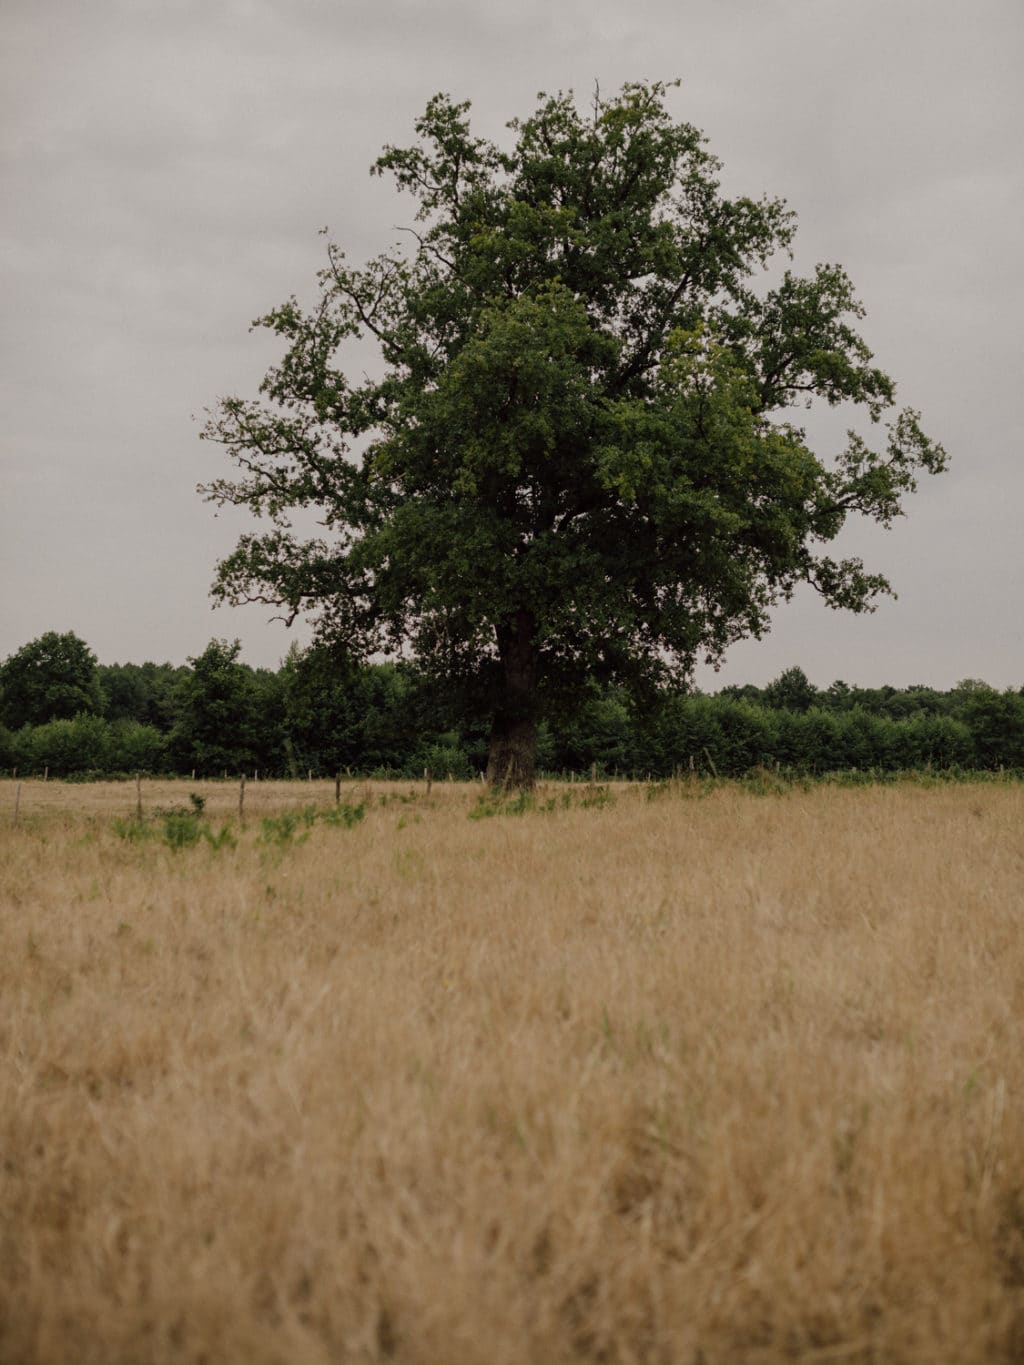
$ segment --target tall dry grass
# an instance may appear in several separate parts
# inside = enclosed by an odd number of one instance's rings
[[[258,844],[259,816],[334,792],[262,783],[246,792],[251,823],[235,849],[171,848],[117,838],[111,817],[132,812],[134,789],[25,784],[18,827],[12,828],[13,784],[0,784],[0,1353],[2,1362],[400,1362],[418,1365],[819,1361],[967,1362],[1024,1360],[1024,792],[1018,787],[826,789],[762,798],[724,787],[703,799],[622,789],[610,807],[468,820],[476,789],[371,788],[367,819],[352,830],[317,825],[297,848]],[[235,789],[201,785],[215,827],[235,810]],[[147,803],[181,801],[190,784],[147,789]]]

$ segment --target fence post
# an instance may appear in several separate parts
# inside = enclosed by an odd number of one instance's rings
[[[426,784],[426,793],[429,798],[431,790],[432,780],[429,767],[424,767],[424,780]]]
[[[339,772],[335,779],[335,799],[336,805],[340,805],[341,783],[341,777]]]
[[[21,789],[21,782],[18,782],[16,786],[14,810],[13,823],[16,825],[18,821]]]

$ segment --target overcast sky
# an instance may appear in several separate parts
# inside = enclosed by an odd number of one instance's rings
[[[217,448],[199,443],[197,417],[223,393],[251,394],[275,352],[271,338],[248,334],[250,320],[294,292],[307,297],[323,257],[323,224],[355,261],[389,244],[413,207],[366,170],[384,142],[409,143],[414,119],[437,90],[472,100],[478,129],[499,138],[507,118],[532,111],[538,90],[612,91],[628,79],[682,78],[671,108],[706,132],[730,192],[782,194],[798,214],[797,269],[837,260],[849,271],[868,310],[863,332],[880,363],[953,457],[950,473],[926,483],[892,531],[851,531],[840,546],[890,576],[900,596],[869,617],[831,612],[810,592],[779,609],[771,636],[737,646],[703,686],[766,681],[796,663],[817,683],[950,685],[968,675],[1003,686],[1024,684],[1024,460],[1024,288],[1024,0],[522,0],[516,6],[469,0],[6,0],[0,5],[0,269],[3,281],[0,455],[0,659],[46,630],[75,630],[104,661],[185,660],[214,636],[241,638],[248,662],[275,667],[294,637],[262,607],[211,610],[208,590],[215,564],[249,522],[203,503],[194,485],[228,471]],[[836,424],[813,426],[829,454]]]

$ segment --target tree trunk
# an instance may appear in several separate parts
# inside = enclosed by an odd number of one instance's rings
[[[529,790],[534,786],[537,740],[536,673],[536,653],[534,645],[534,620],[530,611],[518,610],[511,619],[500,624],[496,631],[500,662],[502,667],[502,686],[496,701],[491,730],[486,780],[494,788]]]

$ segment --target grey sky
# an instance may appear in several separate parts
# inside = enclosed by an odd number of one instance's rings
[[[865,618],[827,611],[811,592],[780,609],[769,638],[737,646],[704,685],[766,680],[798,662],[816,682],[949,684],[974,675],[1001,686],[1024,683],[1022,387],[1024,164],[1024,4],[1016,0],[529,0],[512,8],[477,0],[90,0],[5,0],[0,15],[0,271],[3,283],[0,466],[0,658],[47,629],[76,630],[104,661],[183,660],[214,636],[241,637],[247,661],[274,666],[295,637],[258,607],[211,612],[207,591],[215,563],[249,522],[202,503],[194,484],[227,471],[190,418],[225,392],[252,393],[275,351],[268,338],[247,333],[249,321],[293,292],[308,296],[323,253],[323,224],[355,260],[389,243],[412,207],[366,170],[384,142],[409,142],[414,118],[438,89],[473,101],[476,125],[497,138],[507,118],[530,111],[538,90],[616,88],[626,79],[681,77],[672,108],[707,133],[731,191],[783,194],[799,216],[796,268],[837,260],[848,269],[869,311],[863,330],[880,363],[954,457],[950,474],[926,482],[892,532],[851,530],[841,548],[890,576],[900,596]],[[847,419],[831,413],[810,427],[828,451]]]

